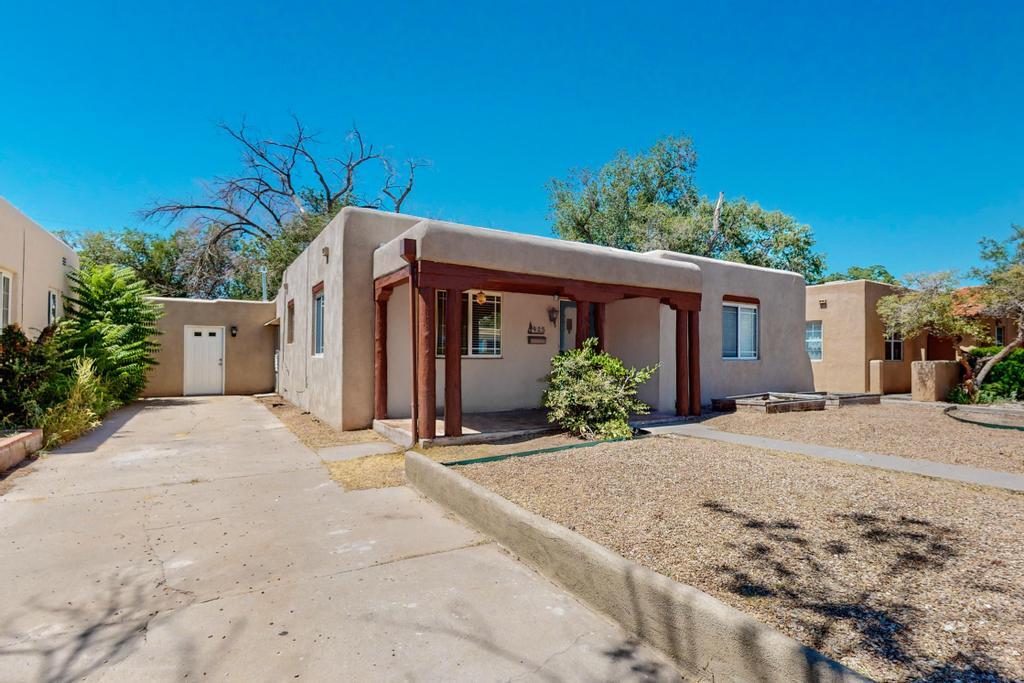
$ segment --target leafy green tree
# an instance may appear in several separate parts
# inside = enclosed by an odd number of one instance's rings
[[[113,265],[90,266],[70,274],[72,295],[66,298],[64,319],[58,330],[57,340],[64,356],[69,360],[82,357],[92,359],[96,375],[116,401],[124,403],[138,397],[144,387],[148,368],[155,363],[154,355],[160,346],[155,338],[159,333],[156,322],[162,314],[162,307],[150,298],[153,291],[127,267]]]
[[[744,199],[726,201],[721,196],[714,202],[700,196],[694,181],[697,159],[690,138],[670,136],[660,140],[647,151],[634,155],[623,151],[597,171],[574,170],[564,179],[553,179],[548,183],[550,209],[554,231],[562,238],[639,251],[666,249],[749,264],[801,272],[810,281],[816,281],[825,271],[824,255],[814,251],[814,238],[810,227],[779,211],[770,211]]]
[[[819,282],[867,280],[895,285],[899,285],[899,281],[888,269],[881,265],[876,264],[868,266],[851,266],[845,272],[831,273],[823,277]]]
[[[30,340],[17,324],[12,324],[0,330],[0,429],[39,427],[47,408],[62,400],[62,367],[53,338],[54,326],[46,327],[37,340]]]
[[[972,396],[976,394],[978,385],[972,365],[960,349],[965,338],[969,337],[982,341],[987,341],[986,327],[970,312],[970,300],[961,287],[955,273],[947,271],[933,274],[917,274],[908,276],[905,290],[882,298],[877,302],[877,310],[889,334],[897,334],[909,339],[926,333],[939,338],[952,340],[957,351],[957,358],[964,370],[966,391]]]
[[[1024,226],[1013,224],[1011,236],[1001,242],[988,237],[981,240],[981,255],[984,265],[971,271],[972,276],[983,281],[983,285],[975,290],[976,303],[980,314],[991,318],[1012,320],[1017,328],[1017,335],[1005,343],[1001,350],[989,357],[982,357],[977,375],[978,386],[982,383],[995,366],[1024,344]]]
[[[543,393],[542,404],[548,411],[548,421],[559,425],[574,435],[586,438],[629,438],[633,433],[628,421],[631,416],[649,413],[649,407],[637,398],[638,387],[652,377],[658,366],[637,369],[625,367],[621,360],[597,349],[597,339],[592,337],[585,341],[582,348],[568,350],[552,358],[552,369],[547,378],[548,387]]]

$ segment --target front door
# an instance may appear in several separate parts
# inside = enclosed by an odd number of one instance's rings
[[[224,393],[224,327],[185,325],[184,359],[184,395],[218,395]]]

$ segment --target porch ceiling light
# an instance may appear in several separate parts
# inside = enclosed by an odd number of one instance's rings
[[[479,291],[475,296],[475,300],[478,305],[482,305],[486,303],[487,299],[487,295],[483,291]]]

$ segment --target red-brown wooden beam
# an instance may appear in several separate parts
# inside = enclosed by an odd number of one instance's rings
[[[461,291],[450,289],[446,291],[445,322],[445,380],[444,423],[445,437],[462,436],[461,343],[461,323],[463,308],[461,304]]]
[[[605,347],[605,330],[606,308],[606,303],[600,302],[594,304],[595,316],[595,329],[593,334],[597,339],[597,349],[602,352]]]
[[[689,367],[690,363],[688,329],[688,311],[676,309],[675,313],[676,317],[675,352],[676,374],[676,415],[685,416],[690,415],[690,384]]]
[[[689,352],[689,381],[690,403],[690,414],[696,416],[701,415],[700,355],[699,340],[699,311],[687,311],[688,322]]]
[[[374,391],[375,403],[374,418],[378,420],[387,419],[387,302],[391,292],[379,294],[375,299],[374,338]]]
[[[417,340],[418,356],[417,370],[418,406],[418,430],[420,439],[433,439],[436,435],[436,369],[434,339],[435,322],[434,318],[435,292],[434,288],[421,286],[417,288],[418,296],[417,306],[418,310]]]
[[[578,300],[576,302],[576,348],[582,348],[585,340],[590,337],[590,302]]]

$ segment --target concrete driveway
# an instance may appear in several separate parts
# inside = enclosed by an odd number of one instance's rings
[[[676,680],[677,674],[659,655],[632,645],[620,630],[406,487],[347,493],[329,480],[320,460],[259,403],[244,397],[144,400],[113,415],[102,428],[0,481],[0,679],[5,681],[278,680]]]

